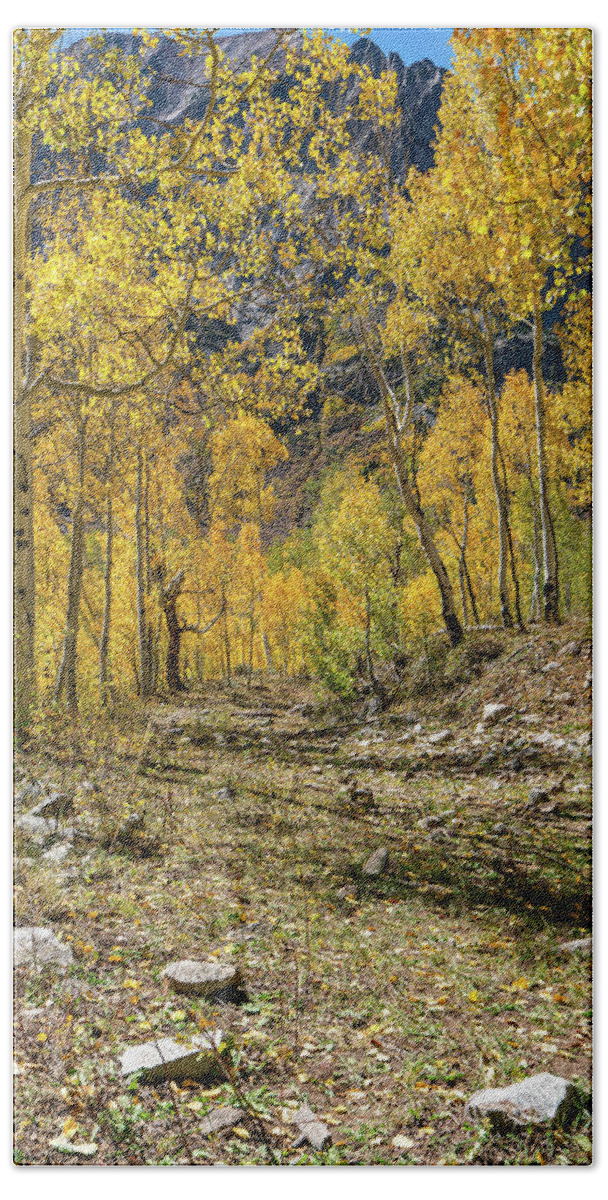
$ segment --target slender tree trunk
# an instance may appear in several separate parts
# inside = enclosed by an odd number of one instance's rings
[[[86,419],[81,419],[78,437],[78,487],[76,501],[72,516],[72,531],[68,580],[66,627],[62,657],[55,688],[55,700],[59,701],[62,692],[65,688],[66,703],[70,713],[76,714],[78,709],[77,680],[77,644],[80,619],[80,610],[84,564],[84,491]]]
[[[137,467],[135,509],[136,547],[137,599],[138,636],[139,648],[139,672],[140,696],[145,700],[152,694],[152,671],[150,631],[148,627],[147,610],[145,544],[144,498],[143,491],[143,473],[144,469],[143,452],[139,448],[137,456]]]
[[[250,616],[249,644],[248,651],[248,661],[247,686],[249,689],[251,685],[253,666],[253,657],[254,643],[255,623],[253,613]]]
[[[26,191],[30,183],[31,155],[31,135],[16,126],[14,152],[14,321],[13,333],[14,431],[14,678],[15,685],[14,702],[15,732],[20,742],[26,734],[36,698],[35,647],[35,583],[33,497],[33,474],[30,400],[24,380],[27,315],[26,274],[29,243],[29,202]]]
[[[371,646],[371,605],[368,585],[365,585],[365,592],[366,619],[365,632],[365,651],[369,682],[374,692],[378,695],[382,695],[382,690],[375,675],[373,664],[373,660]]]
[[[104,572],[104,605],[103,620],[99,652],[99,679],[100,697],[102,705],[108,704],[110,688],[108,678],[108,661],[111,621],[112,599],[113,534],[113,503],[110,483],[108,480],[106,500],[106,548]]]
[[[506,530],[509,555],[510,570],[514,592],[514,601],[516,622],[520,631],[524,633],[525,629],[521,611],[521,600],[519,580],[516,566],[512,534],[509,517],[510,507],[507,478],[506,466],[502,450],[499,446],[499,454],[503,485],[503,493],[505,498]]]
[[[533,529],[532,548],[533,552],[534,570],[533,590],[530,605],[530,621],[539,621],[541,613],[540,602],[542,556],[540,524],[533,482],[531,462],[528,460],[527,478],[530,489]]]
[[[482,339],[486,371],[488,404],[491,428],[491,469],[497,509],[499,550],[498,583],[502,620],[505,628],[513,628],[513,621],[509,601],[507,577],[508,564],[507,501],[500,465],[499,420],[495,381],[493,357],[493,343],[491,335],[486,332],[481,335]]]
[[[273,668],[272,653],[268,634],[264,631],[262,635],[262,640],[266,665],[267,670],[272,671]]]
[[[535,401],[540,518],[542,535],[543,569],[543,600],[544,620],[549,623],[559,623],[559,593],[558,560],[554,528],[548,494],[548,475],[546,445],[546,399],[542,369],[543,332],[540,303],[537,303],[534,313],[533,336],[533,374]]]
[[[177,612],[177,602],[182,588],[184,577],[184,571],[182,568],[173,578],[162,593],[162,603],[169,637],[166,662],[166,678],[168,690],[172,693],[185,690],[180,674],[180,657],[182,628],[179,623]]]
[[[460,547],[459,570],[459,580],[463,613],[463,624],[465,628],[469,624],[466,585],[465,565],[466,559],[466,548],[468,529],[468,494],[464,496],[463,516],[463,530],[462,539]]]
[[[436,546],[430,525],[418,502],[408,479],[395,412],[395,398],[374,352],[366,332],[363,320],[358,318],[368,359],[381,395],[389,453],[396,477],[401,498],[407,513],[414,522],[422,548],[439,587],[441,599],[443,620],[452,646],[456,646],[462,639],[463,630],[457,615],[453,591],[447,571]],[[406,381],[409,396],[411,393],[411,381],[408,373]]]

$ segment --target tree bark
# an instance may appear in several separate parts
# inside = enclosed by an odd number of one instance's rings
[[[232,680],[231,675],[231,666],[230,643],[228,628],[226,599],[224,591],[222,591],[223,631],[223,638],[225,658],[225,664],[226,680],[230,688]]]
[[[24,376],[27,320],[26,271],[28,251],[29,205],[26,192],[30,182],[32,138],[19,124],[16,118],[14,148],[14,315],[13,338],[14,430],[14,680],[15,687],[14,700],[15,733],[20,742],[26,734],[36,699],[35,647],[35,581],[33,499],[33,476],[30,399],[27,393]]]
[[[268,635],[264,630],[262,636],[262,640],[266,665],[267,670],[272,671],[273,667],[272,652]]]
[[[554,528],[548,494],[548,474],[546,448],[546,399],[542,367],[543,332],[542,327],[542,312],[538,301],[534,311],[533,334],[533,384],[534,382],[540,517],[542,538],[543,568],[543,610],[544,618],[547,623],[559,623],[559,588],[558,559]]]
[[[542,554],[540,526],[535,496],[530,473],[529,481],[531,493],[533,525],[533,548],[534,572],[533,589],[530,606],[530,620],[539,621],[541,614],[540,596],[541,588]]]
[[[379,389],[382,400],[388,449],[397,480],[400,495],[406,511],[415,524],[421,546],[437,582],[440,591],[443,619],[451,645],[455,646],[463,639],[463,629],[457,615],[452,586],[445,566],[437,549],[429,522],[415,496],[407,475],[395,411],[395,398],[381,366],[377,359],[365,330],[364,321],[358,317],[360,327],[368,361]],[[411,392],[411,382],[408,375],[406,381],[409,396]]]
[[[365,592],[366,617],[365,634],[365,646],[366,660],[369,682],[375,694],[382,695],[382,690],[375,675],[371,647],[371,605],[368,585],[365,585]]]
[[[84,487],[86,432],[86,417],[80,420],[78,435],[78,487],[76,501],[72,516],[72,530],[68,584],[66,627],[62,657],[55,688],[55,701],[59,702],[64,688],[68,710],[75,715],[78,709],[77,666],[77,645],[80,620],[80,610],[84,564]]]
[[[111,487],[108,480],[106,500],[106,548],[104,572],[104,605],[103,620],[99,652],[99,679],[100,697],[102,705],[108,704],[110,688],[108,678],[108,662],[111,621],[112,597],[113,536],[113,505]]]
[[[162,593],[162,605],[169,637],[166,662],[166,681],[169,692],[173,693],[185,690],[180,674],[180,657],[182,628],[177,615],[177,603],[183,584],[185,573],[184,569],[180,569],[169,583]]]
[[[509,602],[507,575],[508,564],[507,501],[500,466],[499,419],[496,392],[493,356],[493,344],[491,334],[485,332],[480,334],[483,346],[487,386],[486,390],[491,428],[491,470],[497,508],[499,552],[498,581],[502,621],[505,628],[513,628],[513,619]]]
[[[146,579],[145,532],[143,483],[144,462],[142,450],[138,449],[137,466],[135,509],[136,547],[137,603],[138,636],[139,650],[139,689],[141,698],[146,700],[152,693],[151,631],[148,624]]]

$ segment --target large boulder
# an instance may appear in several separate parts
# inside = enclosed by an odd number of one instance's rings
[[[239,966],[203,961],[183,960],[169,963],[162,973],[163,977],[167,979],[173,991],[182,994],[212,998],[225,996],[227,998],[242,988],[242,978]]]
[[[71,948],[58,940],[53,931],[42,927],[22,927],[14,930],[14,941],[13,960],[15,966],[30,965],[38,967],[49,964],[58,966],[65,969],[73,963],[73,956]]]
[[[488,1088],[479,1091],[469,1098],[465,1110],[466,1114],[475,1118],[489,1118],[497,1125],[511,1126],[546,1125],[565,1122],[575,1107],[576,1087],[567,1079],[547,1073],[541,1073],[504,1088]]]
[[[188,1078],[196,1080],[222,1074],[220,1051],[223,1034],[219,1029],[214,1031],[195,1036],[189,1043],[179,1044],[171,1038],[162,1038],[127,1048],[120,1056],[120,1068],[122,1076],[129,1076],[137,1073],[142,1083],[157,1083],[166,1080],[176,1080]]]

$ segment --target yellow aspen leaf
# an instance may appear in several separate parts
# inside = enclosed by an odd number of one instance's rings
[[[69,1139],[77,1133],[78,1129],[78,1124],[73,1117],[68,1117],[64,1123],[62,1129],[62,1133],[65,1138]]]

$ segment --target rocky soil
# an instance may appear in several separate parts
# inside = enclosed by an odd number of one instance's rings
[[[309,683],[280,679],[209,686],[200,694],[69,727],[61,715],[48,714],[16,761],[15,925],[22,929],[15,964],[15,1158],[20,1164],[287,1163],[349,1164],[588,1163],[591,1155],[589,1106],[590,1050],[590,642],[582,625],[547,634],[493,635],[416,675],[417,684],[381,713],[365,700],[347,711]],[[484,1089],[501,1089],[542,1074],[570,1082],[568,1120],[500,1127],[467,1099]],[[167,1067],[154,1082],[120,1069],[132,1048],[169,1039],[185,1052],[211,1032],[220,1038],[208,1075],[174,1078]],[[210,963],[239,970],[214,972],[219,980],[238,980],[240,991],[212,991]],[[32,958],[27,947],[56,944],[24,929],[50,930],[60,951]]]

